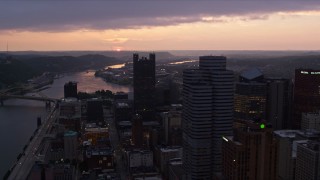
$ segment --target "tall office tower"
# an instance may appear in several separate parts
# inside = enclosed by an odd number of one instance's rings
[[[236,85],[235,98],[235,103],[234,101],[235,106],[234,115],[236,123],[240,123],[246,121],[250,121],[254,119],[265,119],[266,109],[266,102],[267,92],[266,84],[264,81],[264,77],[260,70],[256,69],[252,69],[242,73],[239,77],[239,81]]]
[[[253,122],[246,121],[248,122],[244,122],[245,126],[234,129],[234,136],[229,136],[223,137],[222,149],[223,155],[223,175],[225,179],[232,180],[272,180],[276,179],[276,159],[277,150],[276,141],[273,136],[272,130],[273,129],[263,123]]]
[[[77,83],[75,82],[71,82],[71,81],[67,83],[65,83],[64,88],[64,98],[68,98],[70,97],[77,98]]]
[[[272,124],[274,130],[285,129],[287,129],[291,127],[292,115],[292,101],[293,91],[292,82],[288,79],[274,78],[270,78],[266,80],[267,84],[267,101],[266,116],[267,122]]]
[[[148,60],[145,56],[140,59],[138,54],[133,54],[133,69],[134,75],[133,79],[134,95],[134,109],[135,113],[137,113],[141,115],[144,122],[149,121],[154,121],[155,115],[155,59],[155,54],[150,54]]]
[[[295,180],[319,180],[320,178],[320,142],[318,141],[308,141],[304,143],[299,143],[297,146],[297,156],[296,165]]]
[[[229,136],[232,134],[233,112],[234,76],[232,71],[226,70],[226,57],[220,56],[201,56],[199,62],[199,69],[188,69],[183,71],[183,109],[182,118],[183,140],[183,162],[185,177],[187,179],[209,179],[218,174],[221,174],[221,150],[222,136]]]
[[[295,72],[294,93],[294,113],[293,128],[298,129],[300,129],[301,125],[301,117],[302,113],[312,112],[319,111],[320,109],[320,70],[304,69],[296,69]]]

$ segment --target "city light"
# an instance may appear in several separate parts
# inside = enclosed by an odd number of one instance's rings
[[[223,137],[221,138],[227,142],[229,141],[227,138]]]

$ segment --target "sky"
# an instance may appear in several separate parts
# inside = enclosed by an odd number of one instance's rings
[[[139,51],[178,50],[320,50],[320,1],[306,0],[132,0],[128,1],[122,0],[67,0],[44,0],[40,1],[34,0],[2,0],[0,7],[0,51],[6,51],[8,45],[9,51],[22,51],[29,50],[40,51],[85,50],[119,51],[128,50]]]

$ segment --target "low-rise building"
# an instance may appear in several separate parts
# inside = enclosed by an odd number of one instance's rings
[[[81,130],[80,129],[81,115],[81,103],[75,99],[71,98],[67,98],[62,101],[59,106],[59,121],[58,119],[59,124],[63,125],[66,130],[77,131]]]
[[[129,170],[136,168],[143,167],[153,167],[153,152],[149,150],[135,150],[131,151],[128,151],[127,154],[128,166]]]
[[[182,160],[179,158],[175,159],[171,159],[168,163],[168,180],[182,180],[184,176],[184,173],[182,165]]]
[[[88,148],[85,152],[85,160],[87,163],[89,169],[114,169],[114,158],[113,149],[109,148]]]
[[[163,177],[168,177],[168,164],[171,159],[182,158],[182,147],[180,146],[174,146],[170,147],[156,147],[156,161],[157,165],[160,170],[160,172],[165,176]]]

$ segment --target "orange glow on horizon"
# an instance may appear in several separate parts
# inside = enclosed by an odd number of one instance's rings
[[[319,50],[320,34],[320,23],[318,23],[320,16],[320,11],[299,11],[295,13],[291,12],[285,13],[280,12],[266,15],[262,14],[265,18],[259,19],[250,19],[250,17],[235,16],[222,18],[220,22],[214,21],[214,17],[204,17],[204,21],[200,22],[178,24],[177,25],[148,27],[142,26],[140,28],[126,29],[89,30],[91,29],[82,30],[50,32],[28,31],[20,31],[16,30],[8,31],[0,31],[0,51],[6,51],[6,43],[9,42],[9,50],[14,51],[34,50],[39,51],[82,50],[102,50],[123,51],[123,49],[140,51],[147,50],[151,51],[158,50]]]

